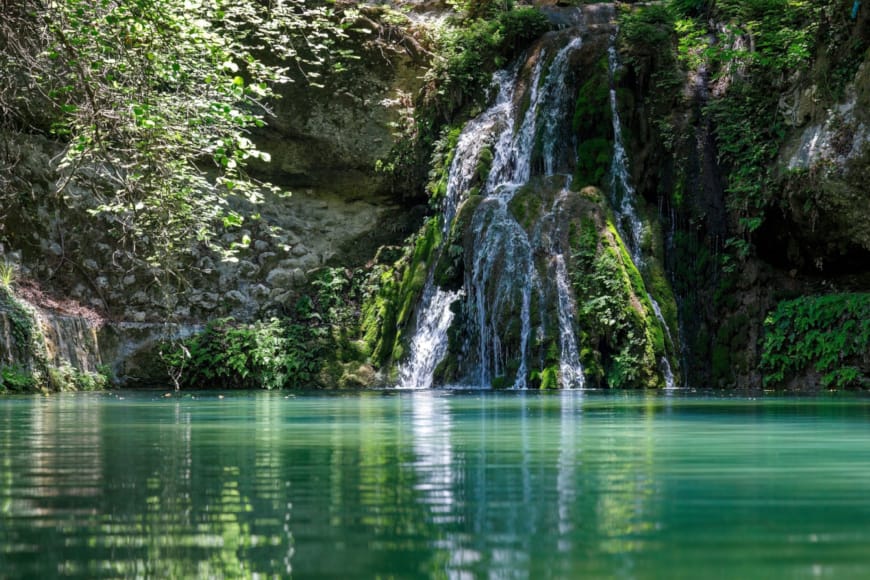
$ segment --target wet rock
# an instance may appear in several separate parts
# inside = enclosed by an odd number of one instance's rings
[[[250,289],[250,293],[253,298],[261,301],[267,299],[270,294],[270,289],[265,286],[261,284],[257,284]]]
[[[252,277],[258,274],[260,270],[260,267],[252,262],[247,260],[243,260],[238,263],[237,268],[238,275],[241,277],[248,278]]]
[[[305,275],[302,270],[298,268],[290,269],[276,268],[269,272],[265,281],[274,288],[292,288],[305,282]]]

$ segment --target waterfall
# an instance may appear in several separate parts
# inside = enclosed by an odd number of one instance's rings
[[[481,385],[489,385],[493,378],[504,375],[506,359],[518,356],[520,361],[515,387],[524,389],[528,362],[528,344],[531,333],[531,302],[533,289],[540,285],[533,259],[532,247],[526,232],[516,221],[508,210],[507,204],[510,198],[496,195],[484,200],[474,216],[473,226],[474,246],[474,259],[470,284],[472,291],[468,296],[471,303],[471,311],[476,313],[478,340],[479,381]],[[519,353],[507,353],[501,342],[500,321],[516,319],[515,307],[519,301],[520,340]]]
[[[673,339],[669,327],[666,322],[661,311],[660,305],[658,303],[651,294],[647,293],[647,296],[652,306],[654,313],[666,335],[670,343],[673,344]]]
[[[573,156],[570,137],[563,137],[572,93],[564,88],[571,54],[582,46],[580,37],[564,39],[550,59],[543,48],[532,65],[523,69],[523,62],[493,75],[498,94],[492,106],[464,126],[448,172],[446,196],[442,203],[443,239],[447,239],[460,207],[475,184],[482,151],[490,150],[493,162],[480,191],[481,200],[470,219],[469,234],[473,241],[466,249],[464,287],[451,293],[436,286],[431,268],[416,315],[416,327],[409,345],[409,358],[399,367],[400,388],[427,388],[433,384],[433,373],[447,352],[447,332],[454,318],[452,304],[460,299],[470,337],[464,362],[467,379],[487,388],[497,379],[514,375],[512,388],[527,388],[535,339],[544,336],[545,320],[544,296],[555,296],[560,352],[560,377],[563,388],[583,387],[584,381],[574,329],[574,303],[563,249],[551,243],[543,248],[549,255],[548,261],[535,264],[542,247],[540,225],[531,234],[517,221],[510,209],[511,202],[535,174],[550,176],[566,170]],[[545,216],[555,221],[559,199]],[[548,274],[542,279],[541,264],[547,264]]]
[[[560,359],[560,374],[563,388],[582,388],[586,385],[582,367],[579,360],[579,355],[574,328],[574,319],[573,314],[576,310],[568,279],[567,270],[563,254],[556,254],[554,258],[556,269],[556,282],[559,325],[559,332],[561,354]]]
[[[453,159],[449,168],[446,192],[442,205],[443,220],[442,239],[447,239],[459,206],[466,197],[475,178],[480,155],[502,123],[512,103],[514,77],[509,71],[500,71],[494,75],[494,83],[499,89],[495,103],[486,111],[465,125],[459,137]],[[399,368],[399,388],[415,389],[431,387],[435,369],[445,355],[447,348],[447,332],[454,317],[450,306],[463,295],[463,291],[448,292],[438,287],[434,281],[434,263],[429,272],[417,313],[415,330],[409,346],[410,356]]]
[[[508,206],[522,186],[527,184],[532,174],[536,142],[542,143],[540,154],[545,176],[554,174],[563,151],[557,147],[557,132],[566,112],[567,96],[564,86],[570,54],[581,47],[581,38],[573,38],[555,54],[548,68],[546,54],[542,51],[534,65],[528,83],[528,104],[518,129],[515,109],[508,109],[502,132],[493,146],[493,163],[483,193],[484,199],[473,218],[474,254],[471,273],[466,279],[468,311],[476,314],[478,380],[481,385],[490,385],[494,379],[507,374],[506,359],[519,359],[513,388],[526,388],[532,332],[531,306],[533,293],[542,289],[543,284],[535,267],[533,246],[526,231],[509,211]],[[518,320],[520,327],[518,352],[510,352],[511,345],[501,344],[504,331],[499,322]],[[573,357],[566,368],[573,372],[568,381],[576,385],[577,357]],[[568,328],[560,329],[560,334],[574,333],[573,324]],[[571,292],[566,281],[565,292]],[[516,88],[515,77],[511,86]]]
[[[549,235],[548,244],[540,240],[536,245],[546,247],[551,257],[550,264],[551,274],[555,283],[556,302],[558,322],[560,354],[560,378],[561,386],[567,389],[578,388],[582,389],[585,385],[585,378],[580,360],[576,337],[574,315],[577,310],[570,283],[565,258],[565,252],[561,245],[562,232],[560,231],[558,217],[564,211],[562,206],[570,193],[571,177],[567,178],[565,186],[556,197],[548,213],[541,217],[535,235],[537,239],[543,236],[542,230],[547,227]]]
[[[674,376],[669,362],[667,356],[662,356],[660,360],[660,364],[662,373],[665,381],[665,390],[672,390],[676,388]]]
[[[638,215],[635,205],[635,191],[632,185],[629,172],[627,155],[625,150],[622,135],[622,127],[617,104],[617,98],[614,78],[619,66],[615,43],[611,42],[608,52],[608,60],[610,76],[610,87],[609,96],[611,108],[614,139],[613,159],[611,163],[611,195],[614,209],[617,215],[617,227],[621,236],[627,242],[633,262],[639,269],[642,264],[641,242],[643,233],[643,224]]]
[[[667,337],[669,343],[673,346],[675,346],[669,327],[665,320],[658,303],[651,294],[647,293],[647,296],[652,306],[654,313]],[[667,356],[660,357],[660,368],[665,381],[666,389],[676,389],[674,376],[669,362]]]
[[[426,389],[432,386],[434,370],[439,362],[443,359],[447,349],[447,331],[454,318],[451,306],[461,295],[460,291],[446,291],[436,286],[431,272],[424,289],[416,330],[410,344],[411,358],[399,370],[399,388]]]

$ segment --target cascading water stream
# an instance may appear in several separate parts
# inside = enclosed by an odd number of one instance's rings
[[[399,369],[399,388],[427,389],[432,386],[434,370],[439,362],[443,359],[447,349],[447,332],[454,316],[451,306],[455,300],[461,297],[461,291],[445,291],[435,285],[431,272],[424,288],[416,329],[410,344],[411,359]]]
[[[549,211],[539,220],[539,226],[535,234],[537,245],[547,247],[551,258],[549,267],[555,283],[554,288],[556,296],[557,315],[559,328],[560,364],[560,380],[563,388],[568,389],[578,388],[582,389],[585,385],[585,378],[580,360],[575,331],[575,318],[576,306],[570,284],[565,257],[565,253],[560,243],[563,236],[558,226],[559,222],[558,217],[563,211],[563,205],[570,193],[571,177],[568,177],[566,184],[556,197]],[[548,231],[548,240],[546,244],[540,239],[545,226]]]
[[[434,370],[447,352],[447,332],[454,317],[450,306],[463,295],[462,291],[445,291],[434,283],[434,272],[431,268],[423,290],[421,303],[418,308],[416,328],[410,343],[410,357],[399,369],[399,388],[415,389],[432,387]],[[481,153],[491,139],[511,104],[514,77],[507,71],[500,71],[494,75],[494,81],[499,90],[495,103],[486,111],[473,120],[468,122],[461,132],[449,170],[446,192],[442,205],[443,224],[442,229],[442,239],[446,239],[450,231],[457,209],[469,190],[477,172],[477,167]]]
[[[560,254],[556,254],[553,259],[555,264],[556,278],[557,301],[560,335],[559,333],[561,354],[560,359],[560,375],[563,388],[582,388],[586,385],[582,367],[579,360],[579,354],[574,331],[574,319],[573,314],[576,309],[570,287],[564,256]]]
[[[631,183],[628,165],[628,160],[623,141],[621,120],[618,112],[617,99],[614,77],[619,68],[619,63],[615,45],[612,41],[608,51],[608,57],[610,80],[609,96],[612,115],[612,124],[614,136],[614,146],[611,167],[611,195],[614,208],[617,214],[617,225],[620,235],[627,241],[633,262],[639,269],[642,264],[641,242],[643,233],[643,224],[638,215],[635,206],[635,191]]]
[[[545,289],[535,263],[535,247],[527,232],[510,211],[509,204],[535,171],[551,176],[561,167],[570,150],[567,140],[558,138],[565,120],[570,91],[564,90],[570,54],[581,46],[580,37],[571,38],[550,60],[542,49],[528,74],[523,78],[520,65],[495,75],[494,81],[499,87],[498,97],[492,106],[465,126],[460,136],[448,174],[447,190],[442,207],[444,219],[442,240],[447,238],[458,210],[474,183],[482,152],[488,147],[493,155],[490,170],[480,192],[482,199],[471,219],[470,232],[473,237],[463,290],[448,292],[438,287],[430,270],[416,318],[416,329],[410,344],[410,357],[400,368],[400,388],[425,388],[432,385],[434,371],[445,355],[447,347],[447,331],[453,321],[452,303],[465,294],[465,309],[472,327],[472,341],[477,371],[470,374],[482,387],[491,385],[494,379],[515,373],[513,388],[526,388],[529,374],[529,361],[533,335],[533,301],[536,294],[542,301]],[[574,333],[574,305],[563,252],[556,252],[551,261],[553,293],[556,297],[562,362],[560,370],[564,387],[582,387],[583,380]],[[508,323],[518,329],[518,343],[503,344]],[[540,320],[536,327],[543,333],[545,308],[539,307]],[[517,367],[508,369],[508,361],[518,361]],[[517,94],[526,86],[524,95]]]
[[[535,266],[532,246],[527,233],[510,212],[508,205],[522,186],[528,183],[531,176],[536,142],[542,142],[541,161],[546,175],[551,175],[557,167],[559,151],[556,146],[559,123],[564,117],[567,97],[564,88],[570,54],[582,45],[579,37],[570,40],[553,58],[545,72],[546,54],[539,54],[529,79],[528,106],[517,131],[514,110],[509,110],[502,133],[493,145],[493,162],[484,191],[485,198],[475,214],[473,223],[474,243],[474,258],[471,276],[466,285],[474,290],[468,294],[470,312],[476,312],[478,343],[479,382],[483,385],[491,384],[493,379],[506,374],[505,361],[510,354],[519,360],[513,388],[526,388],[529,368],[529,346],[532,333],[531,305],[533,292],[543,286]],[[500,321],[513,318],[517,301],[516,290],[520,291],[519,302],[520,341],[517,353],[507,353],[501,342]],[[573,333],[573,327],[566,331]]]
[[[667,337],[669,342],[673,343],[673,339],[669,327],[666,322],[663,315],[659,304],[651,294],[647,293],[647,296],[652,306],[655,315],[665,333]]]

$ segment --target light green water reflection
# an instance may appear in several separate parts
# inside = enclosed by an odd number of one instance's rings
[[[172,398],[139,393],[0,398],[0,577],[242,577],[256,575],[308,578],[441,577],[552,578],[603,577],[643,578],[865,576],[870,570],[870,402],[862,400],[704,398],[638,394],[439,392],[428,391],[339,394],[188,394]]]

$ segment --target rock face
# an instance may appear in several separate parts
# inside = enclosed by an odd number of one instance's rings
[[[866,268],[870,255],[870,226],[866,218],[870,213],[870,196],[867,185],[870,174],[870,76],[870,61],[866,61],[860,68],[844,99],[830,107],[819,120],[795,131],[782,147],[777,169],[782,178],[782,187],[769,216],[767,229],[761,231],[766,249],[778,247],[787,249],[783,255],[767,251],[763,255],[780,266],[806,271],[856,273]],[[811,95],[814,89],[806,89]]]
[[[185,338],[202,330],[202,326],[152,323],[112,323],[102,318],[95,312],[69,301],[59,304],[45,295],[35,294],[31,286],[16,294],[11,288],[0,288],[0,392],[36,388],[58,390],[99,388],[111,383],[117,386],[166,386],[169,381],[166,366],[160,359],[159,352],[162,346],[176,340]],[[49,302],[41,307],[28,300],[35,300]]]
[[[732,36],[732,23],[702,22],[696,30],[704,34],[697,56],[671,49],[678,40],[671,27],[658,37],[666,42],[651,44],[642,39],[663,30],[655,28],[669,18],[639,18],[641,33],[625,49],[631,62],[618,82],[629,131],[634,180],[641,196],[657,203],[665,237],[667,270],[678,301],[683,344],[682,367],[690,385],[726,388],[759,388],[763,385],[807,389],[820,388],[821,382],[813,370],[773,382],[767,338],[772,334],[764,325],[781,302],[802,296],[855,295],[870,302],[870,260],[867,219],[870,201],[866,185],[868,176],[868,32],[866,14],[851,22],[837,2],[821,2],[827,12],[825,30],[840,41],[817,45],[815,54],[796,69],[767,76],[763,67],[746,64],[759,53],[750,35]],[[723,62],[699,56],[705,48],[721,44],[739,55]],[[749,151],[764,161],[753,169]],[[648,14],[664,15],[650,5]],[[726,13],[713,9],[708,16]],[[760,110],[760,121],[750,120]]]

